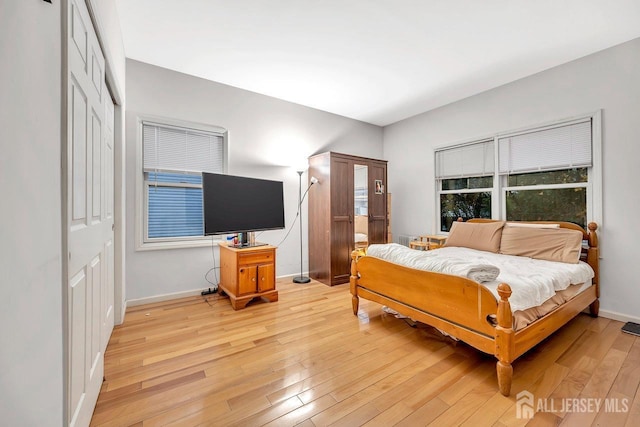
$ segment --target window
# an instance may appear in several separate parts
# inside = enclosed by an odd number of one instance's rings
[[[592,115],[574,120],[512,133],[497,134],[491,141],[474,142],[435,150],[437,193],[440,213],[439,230],[447,232],[458,217],[465,219],[474,217],[513,220],[564,220],[586,227],[588,219],[599,221],[601,217],[600,152],[600,116],[599,112]]]
[[[141,120],[142,192],[141,220],[139,224],[141,230],[138,247],[191,246],[204,243],[204,230],[201,172],[226,173],[226,130],[189,124],[179,124],[153,120]]]
[[[204,235],[202,187],[201,175],[194,175],[186,173],[173,173],[145,172],[145,180],[147,215],[147,240],[162,238],[187,237],[198,237]]]
[[[546,172],[512,175],[505,177],[507,183],[504,188],[505,194],[506,220],[537,220],[554,219],[572,222],[586,228],[587,220],[587,200],[588,168],[577,168]]]
[[[440,231],[448,231],[452,223],[460,217],[464,219],[475,218],[492,218],[492,192],[493,188],[495,163],[494,158],[494,140],[477,142],[461,146],[453,147],[436,152],[436,178],[439,184]]]

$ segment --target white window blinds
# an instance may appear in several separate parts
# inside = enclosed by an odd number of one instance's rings
[[[218,134],[188,129],[175,128],[146,122],[143,125],[143,162],[145,171],[168,171],[224,173],[224,143],[223,136]]]
[[[494,173],[494,144],[492,140],[467,145],[454,147],[436,151],[435,155],[436,167],[436,179],[442,179],[491,175]]]
[[[510,174],[539,171],[543,171],[592,166],[592,137],[591,120],[578,123],[506,137],[498,138],[499,150],[499,174]]]

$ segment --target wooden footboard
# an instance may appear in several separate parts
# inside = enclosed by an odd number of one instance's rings
[[[504,282],[498,286],[499,300],[484,286],[467,278],[409,268],[373,257],[367,257],[362,249],[352,252],[350,286],[352,298],[353,313],[357,314],[361,297],[387,306],[411,318],[439,329],[486,353],[494,355],[497,359],[497,375],[500,392],[507,397],[510,393],[512,378],[512,362],[518,357],[554,332],[586,308],[590,307],[592,315],[597,315],[599,290],[598,281],[598,258],[596,225],[592,222],[589,226],[589,233],[583,230],[590,246],[585,257],[595,272],[592,286],[542,318],[517,331],[513,329],[513,317],[509,301],[512,289]],[[578,227],[572,224],[567,228]]]
[[[362,297],[388,306],[404,314],[440,329],[462,340],[484,352],[494,354],[495,324],[498,312],[498,301],[488,289],[474,281],[463,277],[413,269],[373,257],[359,257],[360,252],[354,250],[350,283],[354,315],[358,310],[358,298]]]

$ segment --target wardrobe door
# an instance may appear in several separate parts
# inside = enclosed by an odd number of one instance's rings
[[[369,225],[368,229],[369,235],[369,244],[386,243],[387,231],[387,217],[386,186],[387,182],[386,163],[382,162],[371,161],[368,163],[369,185],[369,198],[368,202],[369,210]]]
[[[331,285],[348,282],[350,275],[351,252],[353,248],[354,231],[353,222],[354,203],[353,196],[354,192],[353,175],[354,162],[345,157],[337,156],[332,156],[331,163],[331,275]]]
[[[330,210],[331,202],[331,194],[330,153],[322,153],[309,158],[309,166],[308,177],[315,177],[320,181],[310,189],[307,195],[308,205],[308,228],[309,242],[308,246],[309,256],[309,277],[329,285],[331,281],[331,214]]]

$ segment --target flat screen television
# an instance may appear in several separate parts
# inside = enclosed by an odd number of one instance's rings
[[[211,235],[233,233],[242,233],[239,246],[250,246],[247,237],[248,232],[285,228],[284,211],[283,182],[222,174],[208,173],[202,173],[204,222],[205,235]]]

